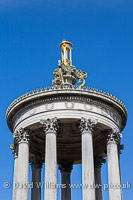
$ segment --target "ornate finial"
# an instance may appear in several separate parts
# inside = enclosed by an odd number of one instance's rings
[[[83,71],[79,70],[76,70],[76,67],[72,65],[72,57],[71,53],[72,47],[72,43],[71,43],[67,41],[63,40],[61,44],[60,43],[61,50],[62,60],[59,60],[58,63],[59,68],[55,69],[56,70],[52,73],[56,76],[53,79],[53,84],[56,86],[60,85],[58,86],[69,87],[73,87],[77,81],[78,78],[79,80],[78,84],[79,83],[83,83],[79,86],[79,89],[82,89],[85,85],[85,80],[87,76],[87,73]]]
[[[68,65],[70,62],[71,67],[72,65],[72,58],[71,54],[72,56],[71,52],[72,48],[72,43],[65,40],[64,40],[60,43],[61,53],[62,59],[62,63],[65,63],[63,64]]]

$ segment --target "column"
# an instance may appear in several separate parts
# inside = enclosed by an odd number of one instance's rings
[[[117,130],[114,129],[112,130],[107,131],[106,135],[107,149],[108,167],[108,175],[109,193],[109,200],[120,200],[122,199],[121,194],[121,188],[120,173],[119,166],[118,149],[118,142],[120,141],[121,135]]]
[[[62,186],[61,191],[61,200],[71,200],[71,190],[70,186],[71,182],[71,172],[73,168],[73,167],[72,163],[63,163],[59,165],[59,169],[61,173],[61,182]]]
[[[54,119],[41,120],[41,122],[39,123],[43,124],[44,131],[46,135],[45,144],[45,196],[45,200],[57,200],[57,150],[56,137],[58,126],[58,122],[57,118],[52,118]]]
[[[124,145],[120,145],[119,143],[118,148],[118,152],[119,164],[119,168],[120,178],[120,182],[122,185],[121,180],[121,176],[120,163],[120,155],[122,154],[121,150],[124,150]],[[121,186],[121,200],[123,199],[122,188]]]
[[[37,157],[34,157],[31,162],[32,174],[32,181],[33,187],[31,193],[31,200],[41,200],[41,174],[42,162],[37,159],[35,158]]]
[[[96,157],[94,160],[94,164],[95,178],[95,192],[96,200],[102,200],[102,189],[101,174],[101,168],[103,163],[105,163],[105,159],[104,159],[100,157]]]
[[[18,171],[17,190],[17,200],[28,200],[28,188],[29,172],[29,135],[27,130],[20,129],[18,133]]]
[[[17,191],[15,186],[17,182],[18,167],[18,146],[16,143],[15,145],[11,145],[10,148],[15,151],[13,152],[14,156],[14,171],[13,186],[13,195],[12,199],[14,200],[18,200],[16,198],[16,193]]]
[[[90,119],[81,118],[80,127],[81,132],[82,136],[82,175],[83,193],[83,200],[95,200],[95,194],[94,181],[95,183],[94,176],[94,168],[93,151],[93,144],[92,137],[94,128],[97,122]]]

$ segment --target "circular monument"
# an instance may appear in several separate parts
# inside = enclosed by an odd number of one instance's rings
[[[42,164],[45,163],[45,200],[57,200],[57,163],[61,172],[62,182],[65,186],[62,190],[61,197],[62,200],[71,200],[70,179],[71,171],[74,164],[82,164],[82,176],[83,200],[102,200],[102,187],[95,188],[95,184],[101,184],[101,167],[105,160],[104,158],[107,157],[108,163],[108,181],[109,185],[121,185],[119,158],[120,149],[122,149],[122,145],[120,143],[122,135],[121,133],[126,124],[127,116],[127,111],[125,106],[122,101],[115,96],[102,90],[93,88],[89,88],[85,86],[85,80],[87,76],[86,72],[77,69],[72,64],[71,52],[72,48],[72,43],[63,40],[59,47],[61,47],[62,59],[58,61],[59,68],[54,70],[53,86],[48,88],[47,87],[34,90],[25,94],[14,100],[8,108],[6,113],[7,123],[9,128],[13,134],[14,144],[10,146],[14,151],[14,177],[13,200],[28,200],[28,187],[24,187],[24,185],[28,185],[29,167],[29,163],[31,163],[32,169],[32,179],[33,185],[31,199],[34,200],[41,200],[41,188],[37,186],[41,181],[41,172]],[[109,189],[109,200],[122,200],[122,192],[121,188],[111,187]],[[75,86],[77,80],[79,85]]]

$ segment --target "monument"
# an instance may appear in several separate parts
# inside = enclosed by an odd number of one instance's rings
[[[108,167],[109,200],[122,200],[122,191],[121,187],[115,187],[121,185],[120,167],[119,158],[120,149],[122,148],[121,143],[122,131],[126,125],[127,115],[127,111],[124,103],[115,96],[102,90],[85,86],[85,80],[87,77],[87,73],[77,69],[72,64],[72,44],[64,39],[60,44],[62,59],[58,61],[59,67],[54,71],[53,86],[33,90],[20,96],[11,103],[7,110],[6,116],[8,127],[13,134],[14,144],[10,146],[14,153],[14,177],[13,200],[28,200],[29,164],[31,164],[32,172],[32,179],[33,187],[31,193],[31,200],[41,200],[41,190],[38,186],[41,181],[41,169],[43,164],[45,164],[45,196],[44,200],[57,200],[57,164],[61,173],[61,181],[65,186],[61,192],[61,200],[71,200],[71,190],[70,188],[73,165],[82,164],[82,200],[102,200],[102,194],[101,169],[103,163],[105,163],[105,157],[107,157]],[[99,188],[95,188],[96,183],[101,185]]]

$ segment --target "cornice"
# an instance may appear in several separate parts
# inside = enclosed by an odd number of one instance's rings
[[[47,87],[34,90],[31,91],[22,95],[14,100],[9,106],[6,113],[7,124],[10,117],[9,117],[13,110],[14,111],[16,109],[21,109],[22,107],[23,106],[28,104],[26,103],[30,103],[36,101],[41,98],[48,98],[49,96],[49,100],[53,98],[52,96],[54,95],[58,96],[67,95],[77,95],[81,97],[87,96],[88,97],[94,98],[101,101],[108,103],[111,105],[115,106],[117,109],[121,110],[121,111],[124,116],[125,120],[124,120],[126,125],[127,115],[127,111],[126,107],[122,101],[115,96],[109,93],[99,89],[89,87],[84,87],[83,89],[79,89],[79,87],[78,86],[74,87],[68,87],[64,88],[57,86],[59,87],[53,87],[52,88],[51,86],[47,88]],[[66,99],[67,101],[67,98]]]
[[[89,87],[89,90],[88,87],[82,88],[84,89],[79,89],[78,87],[74,88],[59,88],[59,87],[57,88],[53,87],[53,89],[50,85],[50,87],[47,88],[47,87],[34,90],[30,91],[29,92],[22,95],[15,99],[9,106],[7,110],[6,115],[7,116],[10,110],[17,104],[24,101],[24,99],[30,98],[31,97],[39,95],[37,94],[51,93],[49,92],[60,91],[79,91],[79,92],[83,91],[87,93],[94,94],[98,94],[100,96],[104,96],[111,100],[113,100],[113,101],[118,103],[124,110],[127,115],[127,110],[125,105],[122,101],[112,94],[109,93],[99,89]]]

